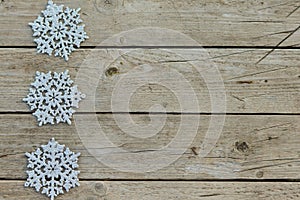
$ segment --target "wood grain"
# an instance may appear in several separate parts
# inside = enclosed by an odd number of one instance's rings
[[[112,199],[152,200],[169,199],[167,200],[180,199],[187,199],[192,200],[201,199],[218,200],[222,199],[231,200],[237,200],[241,199],[246,200],[258,200],[262,199],[271,200],[279,200],[284,199],[295,200],[299,198],[300,183],[287,183],[289,182],[280,183],[276,182],[272,183],[231,182],[186,182],[170,181],[166,182],[144,181],[137,181],[129,182],[123,181],[113,182],[107,181],[103,182],[97,181],[81,181],[81,186],[72,190],[64,195],[56,198],[58,200],[70,200],[74,199],[83,200],[114,200]],[[0,181],[0,198],[4,200],[33,199],[47,200],[49,198],[35,192],[33,188],[23,188],[23,181]]]
[[[200,117],[199,127],[193,142],[187,146],[183,154],[177,160],[166,167],[157,171],[144,173],[128,172],[122,172],[100,162],[86,150],[95,149],[102,153],[106,152],[115,163],[127,161],[131,154],[141,155],[145,152],[160,149],[169,144],[176,135],[183,116],[168,114],[161,130],[157,131],[154,135],[144,139],[138,138],[138,134],[134,137],[131,132],[124,131],[131,124],[118,126],[114,118],[124,114],[113,115],[107,114],[97,115],[101,128],[106,136],[114,145],[108,147],[100,145],[92,134],[90,140],[94,141],[93,146],[84,146],[81,140],[82,135],[93,133],[89,130],[99,130],[93,121],[93,115],[76,115],[77,122],[69,126],[65,124],[50,126],[37,127],[36,119],[29,114],[19,115],[0,115],[0,179],[25,179],[27,160],[24,153],[33,151],[42,144],[46,143],[53,137],[62,144],[69,146],[72,151],[82,153],[79,161],[81,174],[80,179],[98,179],[102,180],[115,179],[128,179],[199,180],[216,179],[220,180],[229,179],[299,179],[300,160],[299,153],[299,139],[300,121],[299,116],[271,116],[267,115],[257,116],[249,116],[241,115],[227,116],[221,136],[212,151],[204,158],[199,157],[200,148],[205,136],[211,116],[205,115]],[[140,126],[150,124],[151,118],[160,119],[162,115],[144,115],[131,115],[133,122]],[[176,155],[176,147],[172,153],[160,150],[162,161],[155,163],[148,163],[149,165],[158,164],[163,164],[165,158]],[[119,159],[115,156],[114,151],[117,147],[126,150]],[[188,115],[187,125],[192,126],[198,116]],[[186,141],[193,130],[189,127],[184,133]],[[178,149],[182,148],[183,140],[178,145]],[[77,128],[82,127],[82,122],[86,129]],[[147,164],[148,161],[140,160]]]
[[[189,36],[202,45],[207,46],[277,46],[285,37],[290,36],[279,46],[299,46],[299,31],[296,32],[289,36],[299,25],[299,18],[300,12],[296,9],[299,5],[298,1],[294,0],[283,2],[281,0],[261,1],[256,0],[244,1],[211,0],[205,1],[200,1],[188,0],[184,1],[132,0],[90,0],[86,1],[74,0],[56,1],[56,3],[65,5],[73,8],[82,7],[82,18],[86,26],[86,30],[91,39],[82,44],[85,46],[96,46],[106,39],[120,32],[143,27],[159,27],[176,30]],[[46,1],[26,0],[28,1],[15,0],[13,1],[5,0],[0,2],[0,46],[34,46],[31,30],[28,23],[33,21],[46,6]],[[140,46],[155,45],[171,45],[168,43],[162,43],[158,44],[151,41],[144,43],[135,42],[119,43],[119,45],[136,45]],[[172,40],[180,43],[179,38],[174,37]],[[168,40],[167,36],[159,35],[157,37],[164,37]],[[189,45],[183,42],[182,46]]]
[[[56,199],[103,200],[123,199],[144,200],[162,199],[261,200],[300,199],[300,174],[299,132],[300,128],[300,57],[300,33],[299,28],[300,4],[298,0],[283,1],[279,0],[262,1],[258,0],[241,1],[221,0],[194,1],[156,0],[55,0],[55,3],[75,8],[81,7],[81,14],[89,39],[82,44],[83,48],[74,52],[67,63],[62,59],[36,54],[31,29],[28,25],[45,9],[47,0],[1,0],[0,8],[0,200],[49,199],[30,188],[24,188],[27,160],[24,152],[31,152],[54,137],[75,152],[81,152],[79,163],[81,186]],[[36,71],[63,71],[67,69],[86,98],[81,102],[70,127],[66,124],[38,127],[37,122],[22,99],[26,96]],[[204,143],[212,144],[217,132],[207,135],[208,130],[213,119],[221,119],[225,119],[221,135],[211,152],[204,158],[200,156]],[[143,173],[143,164],[150,167],[163,166],[169,158],[175,157],[174,161],[163,168]],[[226,102],[212,103],[212,94],[221,94],[226,93]],[[107,158],[118,167],[124,164],[130,168],[130,172],[120,171],[102,159]],[[181,138],[175,146],[170,145],[178,135],[180,127],[185,127]],[[104,143],[96,136],[102,131],[111,144]],[[213,108],[217,104],[226,105],[226,110],[217,111]],[[145,156],[147,152],[159,152],[152,160]],[[132,155],[141,157],[135,160],[130,159]],[[163,147],[173,146],[170,152]],[[143,82],[141,87],[130,90]],[[127,119],[127,111],[133,112]],[[125,151],[118,154],[118,148]],[[129,93],[130,100],[124,98]],[[96,151],[100,159],[95,158]]]
[[[226,94],[226,113],[300,113],[300,81],[299,50],[277,50],[258,64],[255,63],[270,49],[263,50],[255,49],[108,49],[80,50],[74,53],[69,62],[65,62],[64,60],[43,55],[37,55],[33,49],[0,49],[0,88],[1,94],[6,94],[0,96],[0,112],[29,112],[29,107],[21,100],[28,94],[29,86],[34,80],[35,71],[47,72],[52,71],[60,72],[68,69],[73,80],[81,74],[81,81],[76,81],[80,90],[88,96],[81,102],[79,112],[95,111],[100,112],[123,112],[127,109],[115,106],[113,111],[111,100],[114,99],[121,103],[127,104],[131,112],[148,112],[152,105],[159,104],[164,107],[155,111],[180,112],[184,113],[193,112],[212,112],[210,92],[217,93],[222,91],[213,74],[207,77],[213,89],[211,91],[207,88],[207,84],[203,78],[203,71],[211,69],[214,64],[218,69],[223,80]],[[181,106],[182,102],[176,95],[175,90],[189,98],[195,93],[198,100],[198,108],[195,106],[188,110],[184,110]],[[117,91],[118,94],[126,94],[132,92],[129,102],[122,98],[113,98],[112,93],[120,82],[126,86],[126,90]],[[161,82],[167,82],[171,88],[166,88],[163,83],[147,82],[149,78],[154,80],[162,76]],[[143,73],[132,78],[122,79],[133,74],[136,69]],[[144,81],[144,85],[134,91],[128,91],[137,84]],[[95,104],[95,110],[90,108],[90,104]],[[174,75],[175,72],[181,75],[180,79]],[[184,85],[185,83],[191,84],[187,89]],[[97,86],[95,93],[90,89]],[[93,77],[96,81],[89,83],[89,82]],[[202,57],[205,52],[210,55]],[[146,63],[150,67],[143,68]],[[95,96],[95,103],[92,102]],[[102,71],[100,66],[104,66]],[[195,69],[199,69],[200,73]]]

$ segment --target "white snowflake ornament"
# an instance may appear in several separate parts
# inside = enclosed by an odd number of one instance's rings
[[[61,73],[52,72],[48,72],[47,74],[37,71],[35,81],[31,84],[31,88],[29,90],[29,94],[22,100],[29,105],[31,110],[34,111],[33,115],[36,116],[40,126],[47,124],[51,124],[63,122],[67,122],[70,126],[71,122],[72,115],[76,111],[72,108],[78,108],[79,101],[86,97],[78,90],[77,85],[73,86],[73,81],[71,80],[67,70]]]
[[[77,163],[80,153],[75,153],[71,151],[63,145],[61,145],[55,141],[54,137],[53,139],[49,141],[47,145],[43,145],[34,152],[25,154],[28,158],[28,164],[27,168],[30,168],[27,172],[28,177],[25,183],[25,187],[31,187],[35,188],[37,192],[41,192],[42,194],[46,194],[52,200],[59,195],[64,193],[64,191],[69,192],[70,189],[80,185],[79,182],[78,176],[80,172],[75,170],[79,167]]]
[[[80,25],[82,21],[79,14],[80,8],[76,9],[71,9],[68,7],[64,8],[63,4],[58,6],[50,0],[48,3],[46,10],[42,11],[42,13],[33,23],[29,23],[34,33],[33,36],[38,38],[34,39],[37,44],[37,53],[45,53],[49,55],[54,51],[55,56],[63,57],[67,62],[71,53],[71,52],[75,50],[75,47],[80,47],[80,43],[89,37],[84,30],[84,25]]]

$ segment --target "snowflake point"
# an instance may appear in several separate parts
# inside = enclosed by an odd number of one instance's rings
[[[87,97],[86,96],[85,94],[81,94],[81,98],[83,99]]]
[[[67,119],[67,122],[70,126],[72,124],[71,120]]]

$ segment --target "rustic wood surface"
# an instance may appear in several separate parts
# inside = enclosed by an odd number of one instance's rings
[[[166,182],[144,181],[120,181],[116,182],[106,181],[82,181],[80,187],[72,190],[66,195],[56,198],[58,200],[71,200],[75,199],[82,200],[106,200],[123,199],[142,200],[181,199],[187,199],[192,200],[201,199],[208,200],[229,199],[258,200],[262,199],[271,200],[294,199],[298,199],[299,195],[300,183],[290,183],[286,182],[282,183],[251,183],[243,182],[239,183],[235,182],[182,182],[170,181]],[[2,181],[0,184],[1,193],[0,198],[5,199],[17,200],[22,199],[36,199],[37,193],[31,189],[24,189],[22,181]],[[40,196],[39,199],[43,200],[47,200],[47,197]]]
[[[62,3],[67,6],[72,7],[82,7],[82,18],[86,25],[86,31],[91,38],[82,45],[89,46],[94,46],[111,36],[120,32],[142,27],[159,27],[173,29],[185,33],[204,46],[275,46],[285,39],[285,41],[279,46],[299,46],[299,32],[295,31],[299,25],[299,18],[300,12],[296,10],[300,4],[297,0],[289,1],[274,0],[268,1],[260,1],[256,0],[244,1],[212,0],[202,1],[188,0],[184,1],[132,0],[89,0],[85,1],[77,0],[57,0],[56,3]],[[46,0],[28,0],[24,1],[18,0],[2,0],[0,6],[0,45],[19,46],[35,46],[31,37],[32,33],[27,24],[35,19],[45,7]],[[131,45],[141,45],[138,42]]]
[[[95,98],[95,111],[100,112],[112,112],[111,101],[113,88],[118,83],[120,76],[127,73],[141,63],[157,64],[147,74],[145,69],[146,76],[155,76],[160,73],[168,77],[167,81],[176,83],[178,90],[188,96],[193,95],[184,87],[180,87],[184,81],[188,81],[191,85],[191,92],[195,92],[198,98],[198,110],[181,110],[180,103],[169,89],[157,84],[149,83],[135,91],[130,102],[130,108],[132,112],[148,112],[150,107],[155,104],[162,104],[168,112],[211,112],[210,95],[204,81],[189,60],[199,60],[201,71],[210,67],[210,63],[214,63],[218,68],[222,76],[226,93],[226,113],[300,113],[300,75],[299,56],[300,50],[277,50],[260,63],[255,64],[269,49],[264,50],[258,49],[207,49],[210,57],[203,61],[197,56],[201,50],[189,49],[179,49],[182,55],[188,55],[188,59],[176,56],[171,57],[167,50],[150,49],[146,50],[140,49],[133,49],[131,52],[117,59],[103,70],[104,76],[100,76]],[[61,72],[68,69],[74,80],[78,72],[82,68],[97,72],[100,70],[93,70],[98,66],[99,60],[109,63],[112,59],[107,49],[87,50],[80,50],[74,53],[71,60],[67,62],[61,59],[36,54],[34,49],[0,49],[0,90],[4,95],[0,96],[0,110],[10,112],[28,112],[28,106],[21,100],[27,95],[29,85],[33,81],[36,70],[44,72],[55,71]],[[86,101],[81,102],[79,112],[94,111],[89,108],[93,95],[87,95]],[[179,80],[171,76],[170,69],[174,69],[184,76],[185,80]],[[78,88],[85,94],[89,93],[90,87],[83,81]],[[136,84],[131,78],[124,82],[129,88]],[[107,73],[112,69],[117,69],[116,73]],[[89,60],[89,64],[82,63],[85,58]],[[113,110],[120,113],[125,110]],[[86,58],[91,55],[93,59]],[[221,90],[216,87],[216,91]]]
[[[56,0],[55,3],[75,8],[81,6],[81,16],[84,21],[89,39],[82,44],[83,48],[75,51],[67,63],[63,59],[36,54],[35,44],[28,23],[33,21],[46,6],[46,0],[1,0],[0,5],[0,98],[0,200],[33,199],[49,199],[30,188],[23,187],[25,181],[27,160],[24,153],[33,151],[53,137],[61,143],[82,154],[79,161],[81,186],[56,199],[104,199],[108,200],[119,199],[234,199],[263,199],[272,200],[291,199],[296,200],[300,198],[300,150],[299,146],[300,118],[300,41],[300,2],[296,0],[285,1],[277,0],[264,1],[254,0],[244,1],[222,0],[188,0],[184,1],[168,0]],[[38,127],[37,122],[22,99],[26,96],[36,71],[64,71],[68,69],[72,78],[76,79],[82,70],[90,71],[85,78],[92,78],[102,72],[97,71],[100,65],[104,65],[103,74],[99,78],[95,95],[95,109],[89,108],[93,101],[89,92],[90,85],[80,79],[75,81],[80,90],[88,95],[81,103],[70,126],[66,124]],[[199,120],[199,126],[192,141],[173,163],[157,171],[144,173],[130,172],[122,172],[97,160],[82,140],[78,123],[84,124],[87,131],[95,129],[94,116],[107,137],[116,147],[100,147],[95,140],[93,148],[108,153],[116,163],[124,161],[132,154],[141,155],[145,152],[159,149],[169,144],[176,135],[183,117],[188,120],[185,135],[191,135],[195,121]],[[162,129],[156,131],[154,136],[142,139],[133,136],[139,132],[127,132],[131,124],[120,126],[116,120],[126,116],[126,108],[111,105],[112,91],[123,76],[130,75],[135,68],[143,69],[144,77],[163,76],[175,89],[189,97],[193,94],[183,87],[184,81],[176,79],[172,74],[174,70],[181,74],[196,94],[199,103],[191,109],[182,109],[180,102],[171,90],[158,84],[148,83],[134,92],[130,99],[129,106],[133,122],[142,127],[152,123],[164,123]],[[226,95],[226,111],[215,114],[211,106],[211,97],[205,81],[196,70],[207,71],[213,66],[218,68],[223,81]],[[199,157],[211,119],[225,117],[225,123],[219,140],[210,153],[204,158]],[[167,34],[151,32],[152,40],[145,39],[143,32],[138,35],[129,33],[133,29],[141,29],[146,27],[170,29],[186,34],[187,38],[175,33]],[[209,77],[214,92],[221,93],[222,89],[213,77]],[[118,147],[128,151],[119,159],[115,159],[114,151]],[[128,79],[123,83],[127,89],[136,85],[135,79]],[[171,156],[161,150],[161,161],[177,154],[177,148]],[[142,68],[146,63],[152,68]],[[118,103],[122,104],[125,100],[121,98]],[[124,31],[124,35],[113,36]],[[153,108],[157,104],[162,106]]]
[[[7,179],[11,178],[18,179],[26,179],[25,173],[27,161],[23,152],[30,152],[41,145],[48,142],[49,137],[55,137],[57,141],[68,146],[74,151],[78,151],[82,153],[80,160],[80,178],[85,179],[177,179],[189,180],[222,179],[300,179],[299,170],[300,166],[299,147],[299,135],[300,120],[298,116],[271,116],[267,115],[259,116],[227,116],[221,137],[215,147],[207,157],[203,158],[198,156],[200,148],[207,130],[211,116],[204,115],[200,117],[200,126],[192,144],[186,147],[185,153],[171,165],[158,171],[149,173],[124,173],[107,166],[100,162],[86,150],[97,148],[103,152],[111,152],[112,160],[114,148],[121,147],[128,151],[123,157],[116,161],[117,163],[127,159],[127,155],[131,153],[141,153],[154,149],[159,149],[170,143],[177,133],[181,118],[177,115],[168,115],[163,129],[154,136],[144,139],[138,139],[123,131],[126,127],[120,127],[116,124],[114,116],[110,114],[99,114],[98,119],[102,129],[107,137],[112,141],[115,146],[106,148],[99,146],[97,140],[93,146],[84,146],[81,140],[84,136],[74,123],[70,126],[62,124],[55,126],[45,126],[37,128],[37,123],[34,117],[29,114],[21,115],[10,114],[0,116],[0,151],[0,178]],[[76,116],[77,124],[82,123],[86,126],[86,131],[97,128],[92,122],[93,115],[89,114],[81,115]],[[144,125],[149,123],[151,117],[160,118],[161,116],[156,114],[152,116],[142,114],[132,115],[135,124]],[[197,115],[188,115],[188,120],[191,127]],[[161,157],[170,156],[162,150]],[[190,135],[192,130],[186,130],[185,135]],[[125,114],[116,114],[117,117]],[[174,154],[178,153],[175,148]],[[158,165],[159,163],[148,163]],[[181,148],[180,143],[177,148]]]

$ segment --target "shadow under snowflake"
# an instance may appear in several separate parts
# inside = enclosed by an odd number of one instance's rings
[[[31,88],[29,89],[29,93],[26,98],[22,99],[30,106],[30,109],[34,111],[33,115],[36,116],[40,126],[48,123],[51,124],[63,122],[67,122],[70,126],[72,116],[75,111],[72,107],[79,108],[78,103],[86,96],[79,91],[78,90],[77,85],[72,86],[73,82],[70,78],[69,74],[67,69],[65,72],[59,73],[54,72],[54,75],[50,71],[46,74],[37,71],[35,81],[31,84]]]
[[[71,9],[68,7],[64,8],[63,4],[58,6],[50,0],[48,3],[46,10],[42,11],[42,13],[33,23],[29,23],[34,33],[33,36],[38,38],[34,39],[37,44],[37,53],[45,53],[51,55],[54,50],[55,56],[63,57],[67,62],[71,53],[71,52],[75,50],[75,47],[79,48],[81,42],[88,38],[87,34],[84,30],[84,25],[80,25],[82,21],[79,14],[80,8],[76,9]]]
[[[60,145],[54,138],[49,141],[47,145],[43,145],[34,152],[25,154],[28,158],[28,165],[27,168],[31,169],[27,172],[28,177],[25,183],[25,187],[31,187],[35,188],[37,192],[42,192],[40,193],[45,194],[53,200],[60,194],[64,194],[64,189],[67,193],[73,187],[80,186],[78,176],[81,171],[74,170],[79,167],[77,163],[80,153],[76,153],[72,152],[69,148],[65,148],[65,145]]]

